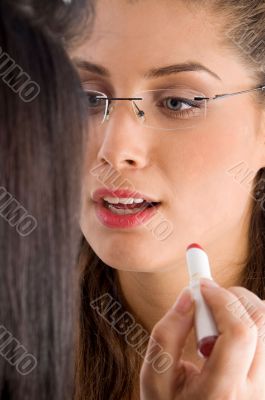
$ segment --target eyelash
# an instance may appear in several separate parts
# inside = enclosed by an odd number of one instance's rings
[[[165,108],[165,112],[173,118],[176,118],[183,117],[183,118],[191,116],[192,113],[194,113],[196,108],[201,108],[200,105],[200,103],[194,101],[189,101],[186,99],[180,98],[176,99],[183,105],[186,105],[192,108],[187,109],[179,110],[171,110],[164,105],[164,103],[168,100],[172,98],[168,97],[160,100],[156,105],[158,107]]]

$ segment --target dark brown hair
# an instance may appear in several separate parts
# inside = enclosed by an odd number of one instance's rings
[[[22,12],[25,16],[29,17],[34,25],[41,26],[44,31],[58,40],[63,41],[69,47],[78,43],[84,39],[90,32],[92,30],[94,17],[94,0],[73,0],[69,1],[65,0],[8,0],[12,7]]]
[[[115,270],[102,262],[87,242],[83,239],[80,253],[81,293],[79,318],[80,322],[78,357],[76,386],[77,390],[76,400],[129,400],[139,376],[141,363],[140,356],[126,344],[123,336],[119,334],[90,306],[90,302],[107,293],[121,303],[126,311],[131,311],[123,298]],[[220,25],[224,28],[222,37],[228,45],[241,56],[242,60],[250,66],[250,72],[255,72],[257,84],[265,83],[265,73],[260,71],[260,66],[265,67],[265,1],[255,0],[209,0],[196,2],[192,0],[188,2],[194,6],[207,6],[220,21]],[[265,258],[265,231],[264,190],[265,173],[263,167],[258,173],[253,183],[253,198],[248,238],[248,254],[239,284],[254,292],[263,299],[265,298],[264,274]],[[254,193],[259,192],[259,199]],[[225,27],[223,21],[228,21]],[[241,31],[243,25],[246,31]]]
[[[16,73],[1,74],[0,81],[0,267],[0,399],[29,400],[62,400],[71,399],[73,394],[75,329],[77,288],[75,269],[77,250],[80,237],[78,221],[80,161],[82,157],[83,141],[83,124],[85,116],[84,99],[81,92],[79,79],[56,35],[36,20],[31,12],[27,12],[26,2],[0,0],[0,68],[3,73],[3,55],[16,64]],[[22,95],[22,79],[18,73],[20,68],[40,89],[35,98],[28,102]],[[31,371],[22,361],[26,359],[34,363]]]

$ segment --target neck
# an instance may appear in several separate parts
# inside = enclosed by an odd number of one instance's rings
[[[147,330],[151,331],[154,326],[163,316],[173,304],[183,287],[189,285],[189,280],[185,257],[178,259],[175,265],[167,268],[159,272],[141,272],[117,270],[118,277],[121,287],[124,296],[133,313],[137,316]],[[240,275],[244,267],[245,254],[246,244],[242,249],[242,240],[239,247],[241,252],[226,248],[226,252],[220,244],[219,248],[212,248],[207,246],[207,253],[209,257],[213,279],[217,281],[219,285],[226,288],[240,284]]]

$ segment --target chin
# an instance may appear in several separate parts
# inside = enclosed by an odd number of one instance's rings
[[[154,249],[150,249],[146,246],[140,245],[131,247],[123,242],[119,242],[119,245],[113,245],[110,240],[109,243],[101,241],[95,240],[96,241],[90,240],[89,244],[93,250],[102,261],[108,266],[118,270],[124,271],[147,272],[156,272],[164,270],[165,260],[163,253],[159,252],[161,258],[159,258],[159,255],[155,253]]]

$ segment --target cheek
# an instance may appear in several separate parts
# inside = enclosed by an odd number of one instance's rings
[[[99,150],[102,144],[103,138],[96,134],[96,129],[92,126],[93,127],[88,126],[87,131],[87,136],[85,144],[84,143],[85,148],[83,164],[84,171],[85,175],[90,175],[90,172],[91,168],[95,166],[100,164],[101,163],[96,161]]]
[[[247,118],[244,120],[238,120],[228,119],[225,117],[214,122],[207,122],[204,126],[199,129],[185,133],[176,134],[175,143],[167,147],[173,159],[179,161],[178,166],[181,172],[188,171],[190,176],[194,178],[208,171],[219,169],[225,171],[235,163],[243,160],[249,163],[251,167],[255,168],[255,158],[256,150],[259,145],[256,136],[255,124]]]
[[[207,122],[204,129],[200,129],[195,132],[191,131],[186,134],[181,133],[172,140],[171,147],[165,138],[164,141],[164,166],[166,170],[164,174],[171,186],[171,204],[175,204],[176,216],[187,215],[192,215],[198,227],[207,224],[213,225],[227,219],[232,223],[240,219],[245,212],[251,199],[249,191],[236,179],[232,169],[242,161],[248,168],[243,171],[243,175],[252,170],[252,176],[256,174],[255,155],[257,149],[256,132],[249,120],[231,120],[228,125],[224,117],[218,124]]]

